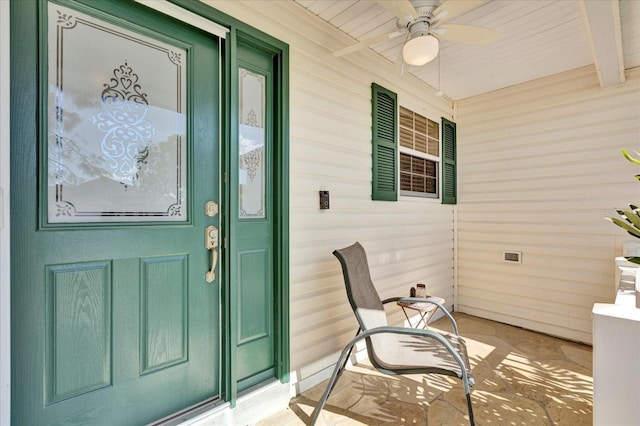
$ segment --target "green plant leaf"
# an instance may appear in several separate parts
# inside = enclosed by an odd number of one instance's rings
[[[616,209],[616,211],[622,219],[611,217],[605,218],[623,229],[636,238],[640,238],[640,210],[635,204],[629,204],[630,210]],[[622,148],[622,155],[630,162],[637,165],[640,165],[640,152],[634,150],[634,156],[631,155],[626,149]],[[634,178],[640,180],[640,174],[636,174]],[[640,260],[634,263],[640,264]]]
[[[618,218],[610,217],[605,218],[609,220],[625,230],[634,236],[638,238],[640,238],[640,230],[632,226],[628,223]]]
[[[638,217],[637,211],[625,210],[623,212],[626,219],[629,222],[636,228],[640,229],[640,217]]]
[[[632,157],[628,152],[627,150],[623,148],[622,151],[622,153],[626,159],[632,163],[637,164],[635,165],[640,165],[640,160]],[[640,155],[637,151],[635,154],[638,155]]]
[[[626,257],[624,258],[630,262],[637,264],[640,264],[640,257]]]
[[[628,221],[627,222],[631,223],[631,222],[625,215],[624,210],[619,209],[615,209],[615,210],[618,214],[620,216],[624,219]]]

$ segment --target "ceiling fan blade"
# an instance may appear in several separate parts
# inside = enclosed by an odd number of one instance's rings
[[[370,38],[363,40],[351,45],[333,52],[333,55],[339,57],[356,51],[401,35],[404,31],[395,31],[389,33],[383,34]]]
[[[491,43],[499,34],[497,31],[483,27],[461,24],[442,24],[431,30],[439,39],[469,44],[480,45],[485,45]]]
[[[378,3],[390,12],[395,16],[400,19],[404,19],[408,17],[414,19],[419,15],[409,0],[378,0]]]
[[[485,0],[447,0],[433,11],[433,14],[436,20],[443,19],[450,20],[450,19],[476,7],[485,2]]]

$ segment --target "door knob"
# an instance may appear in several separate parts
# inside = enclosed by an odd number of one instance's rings
[[[218,212],[218,206],[216,202],[214,201],[208,201],[205,205],[205,214],[210,217],[214,217]]]

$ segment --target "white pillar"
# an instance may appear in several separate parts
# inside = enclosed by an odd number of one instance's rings
[[[593,405],[593,426],[607,426],[611,425],[624,426],[637,426],[640,418],[640,309],[635,308],[635,295],[630,291],[628,303],[622,304],[595,304],[592,311],[593,317],[593,378],[594,382]],[[621,297],[619,295],[616,302],[619,302]]]

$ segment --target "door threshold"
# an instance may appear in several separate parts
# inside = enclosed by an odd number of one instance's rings
[[[238,397],[235,408],[231,408],[229,403],[223,403],[214,407],[207,411],[180,423],[179,426],[209,426],[250,425],[255,424],[264,419],[278,412],[286,409],[292,396],[290,383],[282,383],[276,380],[273,380]]]
[[[183,424],[201,415],[201,414],[213,411],[229,405],[229,403],[222,402],[219,397],[214,397],[193,405],[163,418],[148,424],[147,426],[174,426]]]

